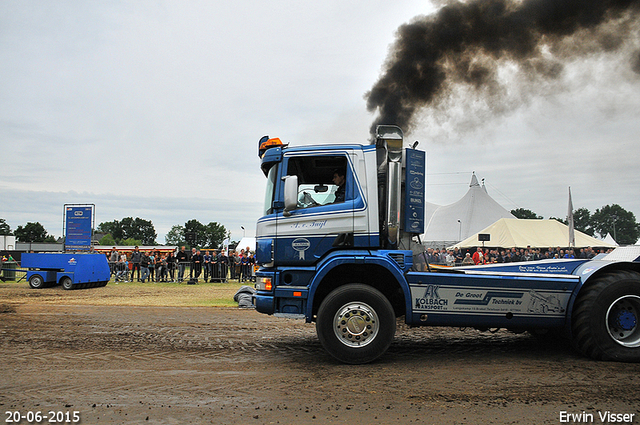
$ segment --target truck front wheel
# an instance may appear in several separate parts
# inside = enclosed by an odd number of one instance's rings
[[[583,289],[577,298],[573,312],[572,329],[574,345],[580,352],[594,359],[630,362],[640,362],[640,274],[629,271],[614,271],[597,278],[593,283]]]
[[[35,274],[30,277],[28,282],[29,282],[30,287],[34,289],[40,289],[45,287],[45,283],[43,278],[39,275]]]
[[[361,284],[349,284],[336,289],[324,299],[318,311],[316,326],[318,338],[325,349],[339,361],[350,364],[363,364],[373,361],[385,352],[393,340],[395,334],[396,326],[394,310],[387,298],[378,290],[369,286]]]

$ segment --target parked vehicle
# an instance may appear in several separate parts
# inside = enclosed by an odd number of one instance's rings
[[[110,278],[110,268],[105,255],[90,253],[24,253],[21,259],[22,268],[28,268],[27,279],[31,288],[38,289],[59,284],[66,290],[95,287],[106,286]]]

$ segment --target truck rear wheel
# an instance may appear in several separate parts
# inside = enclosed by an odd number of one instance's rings
[[[396,328],[395,315],[393,308],[387,298],[378,290],[369,286],[361,284],[350,284],[338,288],[329,294],[323,301],[318,311],[316,327],[318,337],[325,350],[339,361],[350,364],[363,364],[373,361],[386,351],[393,340]]]
[[[36,289],[40,289],[45,287],[45,283],[43,277],[37,274],[33,274],[29,279],[29,284],[31,288]]]
[[[640,362],[640,281],[640,274],[630,271],[614,271],[600,276],[591,284],[583,289],[576,300],[572,318],[572,332],[574,345],[580,352],[594,359],[630,362]]]
[[[65,277],[63,278],[62,278],[61,282],[63,289],[68,290],[74,289],[73,283],[71,278],[69,277]]]

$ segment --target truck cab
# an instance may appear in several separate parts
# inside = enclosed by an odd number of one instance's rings
[[[394,339],[396,318],[403,316],[409,326],[465,326],[483,329],[502,327],[518,331],[563,331],[581,352],[595,358],[640,362],[640,250],[594,260],[550,261],[525,266],[512,263],[506,266],[413,270],[413,257],[424,252],[418,237],[424,230],[426,156],[424,152],[404,145],[402,130],[393,126],[379,126],[371,144],[335,144],[289,147],[278,139],[262,138],[259,143],[261,167],[267,179],[263,216],[258,220],[256,233],[258,270],[254,302],[257,312],[315,322],[317,334],[324,348],[341,362],[358,364],[373,361],[385,352]]]
[[[368,182],[365,170],[375,165],[375,150],[368,146],[344,145],[284,149],[276,148],[269,150],[263,159],[263,166],[268,182],[265,196],[264,215],[257,222],[257,254],[259,263],[277,266],[310,266],[316,263],[329,252],[345,247],[351,249],[356,247],[369,248],[377,246],[379,235],[377,231],[377,206],[368,204],[367,200],[372,198],[376,189],[375,182]],[[334,175],[338,176],[340,185],[334,183]]]

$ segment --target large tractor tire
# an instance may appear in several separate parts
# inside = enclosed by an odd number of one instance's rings
[[[583,354],[594,359],[627,362],[640,362],[640,274],[632,271],[619,270],[610,272],[598,277],[582,289],[576,300],[572,316],[572,333],[574,346]]]
[[[361,284],[349,284],[337,288],[324,299],[318,311],[316,327],[318,337],[325,350],[338,360],[348,364],[363,364],[373,361],[386,351],[393,340],[396,328],[395,314],[392,306],[387,298],[379,291],[369,286]]]

